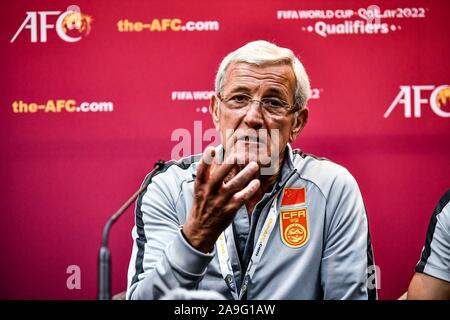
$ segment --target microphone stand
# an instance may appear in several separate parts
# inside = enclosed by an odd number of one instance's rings
[[[153,177],[157,172],[163,168],[165,162],[161,160],[157,160],[153,169],[148,175],[148,183],[143,184],[108,220],[104,226],[103,230],[101,247],[99,251],[98,264],[98,300],[111,300],[111,258],[110,251],[108,247],[108,243],[109,233],[112,226],[137,198],[141,192],[145,190]]]

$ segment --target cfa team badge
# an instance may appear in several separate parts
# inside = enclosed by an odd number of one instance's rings
[[[282,241],[288,246],[294,248],[298,248],[304,245],[308,241],[309,237],[308,223],[307,208],[302,208],[290,210],[281,210],[280,215],[280,230]]]

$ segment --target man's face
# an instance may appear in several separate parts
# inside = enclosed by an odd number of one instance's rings
[[[245,63],[234,63],[228,67],[222,86],[220,98],[212,97],[211,102],[211,108],[216,129],[220,131],[222,143],[225,149],[226,154],[234,153],[243,165],[253,160],[263,165],[267,165],[267,161],[283,158],[283,153],[287,143],[294,141],[306,122],[308,112],[306,108],[297,112],[290,112],[284,108],[278,108],[274,111],[270,108],[265,108],[256,101],[252,101],[245,107],[234,107],[240,105],[240,101],[251,98],[258,100],[270,98],[275,98],[292,106],[294,104],[295,76],[291,66],[283,64],[274,64],[261,66]]]

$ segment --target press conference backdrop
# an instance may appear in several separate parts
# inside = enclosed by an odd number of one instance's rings
[[[439,198],[450,185],[450,72],[449,59],[450,3],[446,1],[81,1],[6,1],[1,3],[1,74],[0,117],[1,147],[0,299],[94,299],[96,294],[97,253],[103,223],[136,189],[156,161],[200,151],[211,143],[217,144],[208,109],[215,73],[222,58],[228,53],[249,41],[264,39],[292,49],[301,59],[310,76],[313,91],[308,125],[293,146],[344,165],[357,179],[367,207],[376,263],[380,270],[380,299],[395,299],[406,290],[422,248],[430,215]],[[113,228],[111,235],[113,294],[124,290],[132,243],[130,234],[134,219],[131,209]]]

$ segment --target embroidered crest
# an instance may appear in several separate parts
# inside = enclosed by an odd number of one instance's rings
[[[288,246],[294,248],[298,248],[304,245],[308,241],[309,237],[308,223],[307,208],[299,208],[301,209],[287,210],[281,210],[280,215],[280,227],[281,237],[283,242]]]

